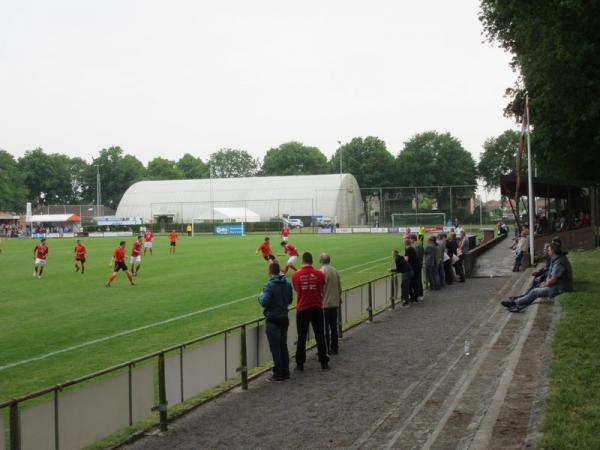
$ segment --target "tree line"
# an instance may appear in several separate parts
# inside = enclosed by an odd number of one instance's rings
[[[24,156],[17,158],[0,149],[0,210],[22,211],[26,202],[30,201],[34,204],[61,204],[94,203],[96,199],[96,177],[99,166],[103,204],[115,208],[128,187],[137,181],[208,178],[211,174],[217,178],[263,176],[304,175],[339,173],[341,156],[343,172],[353,174],[362,188],[377,187],[412,186],[475,185],[479,175],[489,179],[488,187],[497,187],[500,172],[506,173],[514,169],[514,152],[518,143],[518,133],[512,132],[486,142],[479,171],[474,159],[457,138],[448,133],[428,131],[416,135],[409,139],[397,155],[391,154],[383,140],[373,136],[354,138],[340,146],[329,160],[318,148],[295,141],[284,143],[267,151],[261,162],[244,150],[225,148],[214,153],[205,161],[187,152],[177,161],[158,156],[145,165],[134,155],[128,154],[120,147],[103,148],[91,162],[57,153],[47,154],[40,148],[24,152]],[[431,188],[433,194],[441,194],[439,189]],[[497,159],[503,159],[507,164],[497,164]],[[471,194],[475,188],[466,188]],[[490,157],[497,152],[503,155]]]

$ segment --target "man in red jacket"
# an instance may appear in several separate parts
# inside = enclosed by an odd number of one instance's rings
[[[325,281],[325,275],[320,271],[312,268],[313,258],[311,253],[305,252],[302,256],[302,268],[294,273],[292,277],[292,283],[297,295],[296,316],[296,320],[298,335],[296,355],[296,371],[303,371],[306,358],[306,343],[309,325],[311,323],[317,343],[318,355],[322,370],[329,370],[324,331],[323,304],[323,292]]]

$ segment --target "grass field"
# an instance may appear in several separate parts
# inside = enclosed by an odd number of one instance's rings
[[[82,239],[88,250],[88,261],[85,276],[75,272],[72,257],[74,239],[49,239],[48,263],[42,280],[32,277],[34,240],[5,240],[0,258],[0,343],[0,401],[91,372],[262,315],[262,310],[255,299],[266,279],[266,262],[254,253],[264,235],[250,235],[242,237],[203,236],[179,239],[176,255],[168,255],[167,238],[160,236],[155,239],[153,256],[145,256],[136,286],[130,286],[122,273],[110,288],[103,287],[112,270],[109,265],[113,249],[118,245],[119,238]],[[332,255],[332,264],[341,270],[344,287],[349,287],[385,274],[390,266],[392,248],[402,249],[401,235],[383,234],[361,235],[310,235],[294,234],[290,240],[301,252],[310,251],[317,257],[324,250]],[[272,248],[279,253],[278,238],[272,235]],[[127,254],[134,238],[128,238]]]
[[[560,295],[561,311],[561,318],[554,338],[553,347],[554,356],[551,371],[550,393],[547,399],[547,407],[543,439],[539,448],[556,449],[600,449],[600,280],[598,276],[598,267],[600,263],[600,250],[581,252],[573,252],[568,255],[572,262],[575,282],[575,292]]]

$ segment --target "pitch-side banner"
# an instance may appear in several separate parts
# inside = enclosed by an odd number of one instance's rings
[[[243,224],[230,224],[226,225],[216,225],[214,229],[214,234],[219,235],[243,235],[244,231]]]

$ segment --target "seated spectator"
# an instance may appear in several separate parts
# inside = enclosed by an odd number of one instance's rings
[[[510,300],[514,300],[529,293],[533,289],[540,287],[543,282],[546,281],[550,268],[552,260],[549,254],[549,250],[550,244],[546,243],[543,249],[543,253],[545,261],[545,266],[539,270],[532,273],[532,276],[534,276],[534,279],[529,289],[525,293],[515,296],[508,297]]]
[[[567,258],[562,252],[560,244],[556,242],[551,242],[548,252],[552,260],[550,271],[546,280],[540,286],[521,296],[514,300],[502,301],[501,304],[506,307],[511,312],[519,312],[534,302],[536,298],[553,297],[563,292],[571,291],[573,287],[572,272]]]

